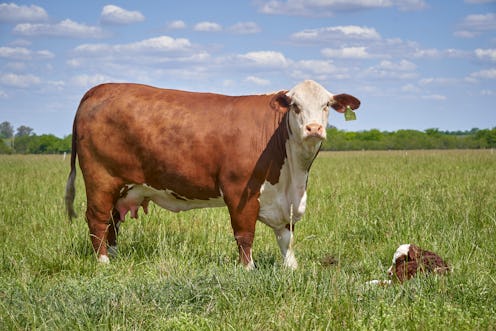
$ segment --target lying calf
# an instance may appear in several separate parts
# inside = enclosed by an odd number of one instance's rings
[[[392,264],[387,272],[394,282],[396,280],[401,283],[413,277],[418,273],[432,273],[443,274],[450,271],[450,269],[448,265],[440,256],[433,252],[421,249],[421,248],[413,244],[404,244],[399,246],[393,256]]]

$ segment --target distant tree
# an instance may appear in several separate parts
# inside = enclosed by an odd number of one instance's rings
[[[428,135],[434,137],[440,137],[442,133],[440,132],[438,128],[428,128],[430,129],[426,129],[425,132]]]
[[[3,139],[0,139],[0,154],[11,154],[12,152],[12,150],[6,142],[5,144]]]
[[[72,134],[65,136],[64,138],[59,141],[59,152],[61,153],[65,153],[63,152],[69,153],[71,152],[72,144]]]
[[[482,130],[478,130],[475,134],[475,138],[479,140],[482,148],[495,148],[496,146],[496,127],[490,130],[488,129]]]
[[[6,121],[5,121],[1,123],[0,124],[0,138],[5,138],[3,139],[10,138],[13,136],[14,129],[10,122]]]
[[[21,125],[23,126],[21,126],[17,128],[16,137],[29,136],[33,134],[34,133],[32,128],[27,126]]]

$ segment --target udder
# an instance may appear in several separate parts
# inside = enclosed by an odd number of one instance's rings
[[[121,222],[122,220],[123,222],[128,212],[130,212],[131,217],[137,219],[139,207],[142,206],[146,215],[148,212],[148,208],[149,198],[146,196],[144,191],[139,189],[139,187],[133,187],[124,191],[122,195],[118,200],[115,206],[119,213]]]

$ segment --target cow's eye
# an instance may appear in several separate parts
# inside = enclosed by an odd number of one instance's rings
[[[302,111],[300,109],[296,104],[292,104],[292,107],[295,113],[298,114]]]

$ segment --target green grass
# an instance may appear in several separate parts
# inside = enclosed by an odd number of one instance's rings
[[[272,231],[259,222],[254,245],[254,257],[259,269],[246,273],[237,263],[237,251],[225,208],[199,210],[176,214],[152,206],[149,216],[141,215],[139,220],[128,220],[122,225],[119,244],[120,256],[106,266],[97,264],[92,251],[84,218],[85,195],[80,171],[78,172],[76,208],[80,216],[70,224],[63,208],[63,194],[70,164],[60,156],[0,156],[0,330],[32,329],[53,330],[87,330],[100,329],[123,330],[230,330],[348,329],[353,330],[495,330],[496,323],[496,153],[489,151],[409,151],[405,152],[358,152],[322,153],[315,162],[310,178],[308,208],[303,220],[296,225],[295,249],[300,268],[294,272],[284,269]],[[438,253],[455,269],[449,276],[416,278],[402,285],[383,287],[364,285],[370,279],[386,279],[385,273],[398,244],[414,243]],[[321,261],[332,258],[337,262],[330,265]]]

